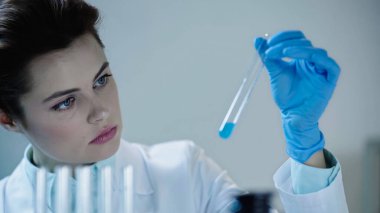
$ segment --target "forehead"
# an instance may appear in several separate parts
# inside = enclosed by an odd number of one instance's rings
[[[86,34],[73,41],[73,43],[67,48],[51,52],[40,56],[31,61],[28,66],[27,69],[32,82],[32,93],[35,92],[45,95],[47,95],[53,92],[73,88],[80,88],[86,82],[91,81],[94,76],[106,59],[103,50],[94,37],[90,34]]]

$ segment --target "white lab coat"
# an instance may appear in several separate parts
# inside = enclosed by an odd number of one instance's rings
[[[241,189],[228,177],[227,173],[204,154],[203,150],[190,141],[174,141],[151,146],[146,146],[139,144],[122,141],[118,152],[107,162],[117,170],[131,164],[134,168],[135,191],[134,202],[135,212],[189,213],[228,212],[234,195],[241,193]],[[342,180],[340,171],[332,183],[326,188],[314,193],[299,195],[293,194],[290,173],[290,163],[288,160],[274,175],[275,186],[279,190],[280,196],[286,212],[304,212],[311,213],[316,212],[321,213],[326,212],[333,213],[348,212],[345,197]],[[31,180],[30,175],[34,175],[36,169],[30,170],[30,162],[24,157],[12,174],[0,182],[0,212],[15,213],[33,212],[35,184]],[[120,191],[122,187],[118,178],[114,176],[114,198],[120,197]],[[51,189],[56,176],[51,174],[48,178],[48,194]],[[121,208],[117,199],[113,199],[114,203],[113,208]],[[48,199],[48,204],[51,205],[52,201]]]

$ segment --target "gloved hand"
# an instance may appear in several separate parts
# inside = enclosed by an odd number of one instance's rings
[[[268,41],[263,38],[257,38],[255,41],[255,47],[262,59],[270,75],[271,91],[275,101],[280,109],[282,117],[284,131],[287,144],[287,152],[290,157],[302,163],[306,162],[315,152],[323,149],[325,142],[324,137],[318,126],[318,122],[328,103],[334,91],[340,72],[340,68],[334,60],[330,58],[325,50],[313,47],[310,41],[305,38],[304,34],[300,31],[285,31],[272,36]]]

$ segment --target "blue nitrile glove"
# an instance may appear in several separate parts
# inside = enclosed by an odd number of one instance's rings
[[[310,41],[305,38],[304,34],[300,31],[285,31],[272,36],[268,41],[263,38],[257,38],[255,41],[255,47],[259,53],[270,75],[271,90],[275,101],[281,111],[284,132],[287,144],[287,152],[290,157],[302,163],[306,162],[314,153],[322,149],[325,143],[323,135],[318,126],[318,121],[325,109],[332,95],[340,73],[340,69],[336,62],[328,56],[326,51],[322,49],[313,47]]]

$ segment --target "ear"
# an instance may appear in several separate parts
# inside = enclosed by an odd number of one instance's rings
[[[21,130],[20,128],[15,121],[11,119],[9,115],[4,112],[0,109],[0,125],[4,128],[9,131],[17,132],[21,132]]]

